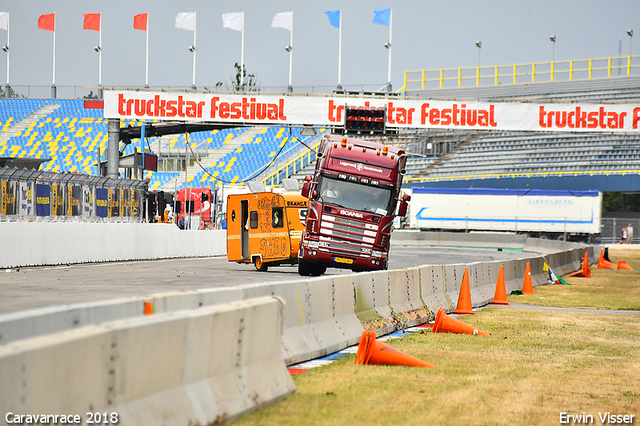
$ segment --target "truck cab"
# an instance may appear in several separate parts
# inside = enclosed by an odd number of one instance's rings
[[[327,267],[347,268],[355,271],[387,269],[391,230],[397,209],[400,216],[405,216],[410,196],[401,196],[400,192],[406,159],[403,150],[397,147],[335,135],[326,135],[320,145],[314,176],[306,176],[301,194],[309,199],[309,212],[301,242],[298,262],[300,275],[319,275],[325,272]]]

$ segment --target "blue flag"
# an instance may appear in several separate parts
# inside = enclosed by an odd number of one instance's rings
[[[340,21],[341,11],[339,10],[331,10],[333,11],[329,11],[325,12],[328,18],[331,25],[337,28],[340,28]]]
[[[376,8],[374,12],[374,14],[373,23],[388,26],[390,26],[390,24],[391,8]]]

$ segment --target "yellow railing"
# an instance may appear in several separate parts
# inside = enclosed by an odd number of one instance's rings
[[[640,56],[622,56],[618,57],[533,63],[493,66],[405,71],[403,90],[415,90],[506,85],[561,81],[585,80],[599,78],[606,78],[628,76],[640,76]]]
[[[477,179],[500,179],[505,178],[528,177],[566,176],[599,175],[625,175],[629,174],[634,175],[640,175],[640,170],[609,170],[587,171],[568,171],[564,172],[560,171],[536,172],[504,173],[490,174],[468,175],[453,176],[441,177],[405,178],[404,182],[408,184],[411,183],[438,182]]]
[[[316,153],[321,141],[319,141],[310,146],[311,149],[298,156],[263,179],[263,183],[268,186],[279,186],[284,178],[288,178],[306,166],[314,162],[316,158]]]

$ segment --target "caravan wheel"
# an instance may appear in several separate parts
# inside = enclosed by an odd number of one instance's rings
[[[256,257],[254,262],[255,268],[259,271],[266,272],[268,269],[268,265],[263,262],[261,257]]]

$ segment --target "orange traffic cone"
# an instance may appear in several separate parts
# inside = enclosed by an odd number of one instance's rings
[[[465,269],[464,273],[457,306],[453,313],[458,315],[465,314],[473,314],[470,290],[468,271],[468,269]]]
[[[604,252],[605,251],[601,250],[598,262],[597,269],[610,269],[615,266],[614,264],[604,259]]]
[[[448,333],[467,334],[489,336],[486,332],[475,328],[457,319],[451,317],[447,315],[442,307],[440,307],[437,313],[433,327],[431,332],[438,333]]]
[[[434,366],[413,356],[403,353],[391,347],[385,343],[376,340],[376,333],[373,331],[364,331],[361,338],[355,360],[356,364],[363,365],[389,365],[408,366],[428,368],[435,368]]]
[[[627,265],[625,261],[619,261],[617,265],[617,269],[626,270],[633,270],[633,268],[628,265]]]
[[[495,292],[493,301],[490,303],[495,304],[508,305],[511,304],[507,301],[506,288],[504,277],[504,269],[502,264],[499,269],[499,273]]]
[[[532,283],[531,273],[530,266],[530,262],[527,262],[526,267],[523,283],[522,293],[525,294],[530,295],[534,295]]]
[[[582,269],[572,274],[568,275],[570,277],[582,277],[591,278],[591,271],[589,267],[588,258],[588,252],[585,252],[585,255],[583,259]]]
[[[152,302],[144,302],[144,314],[145,316],[152,315],[153,313],[153,306]]]

